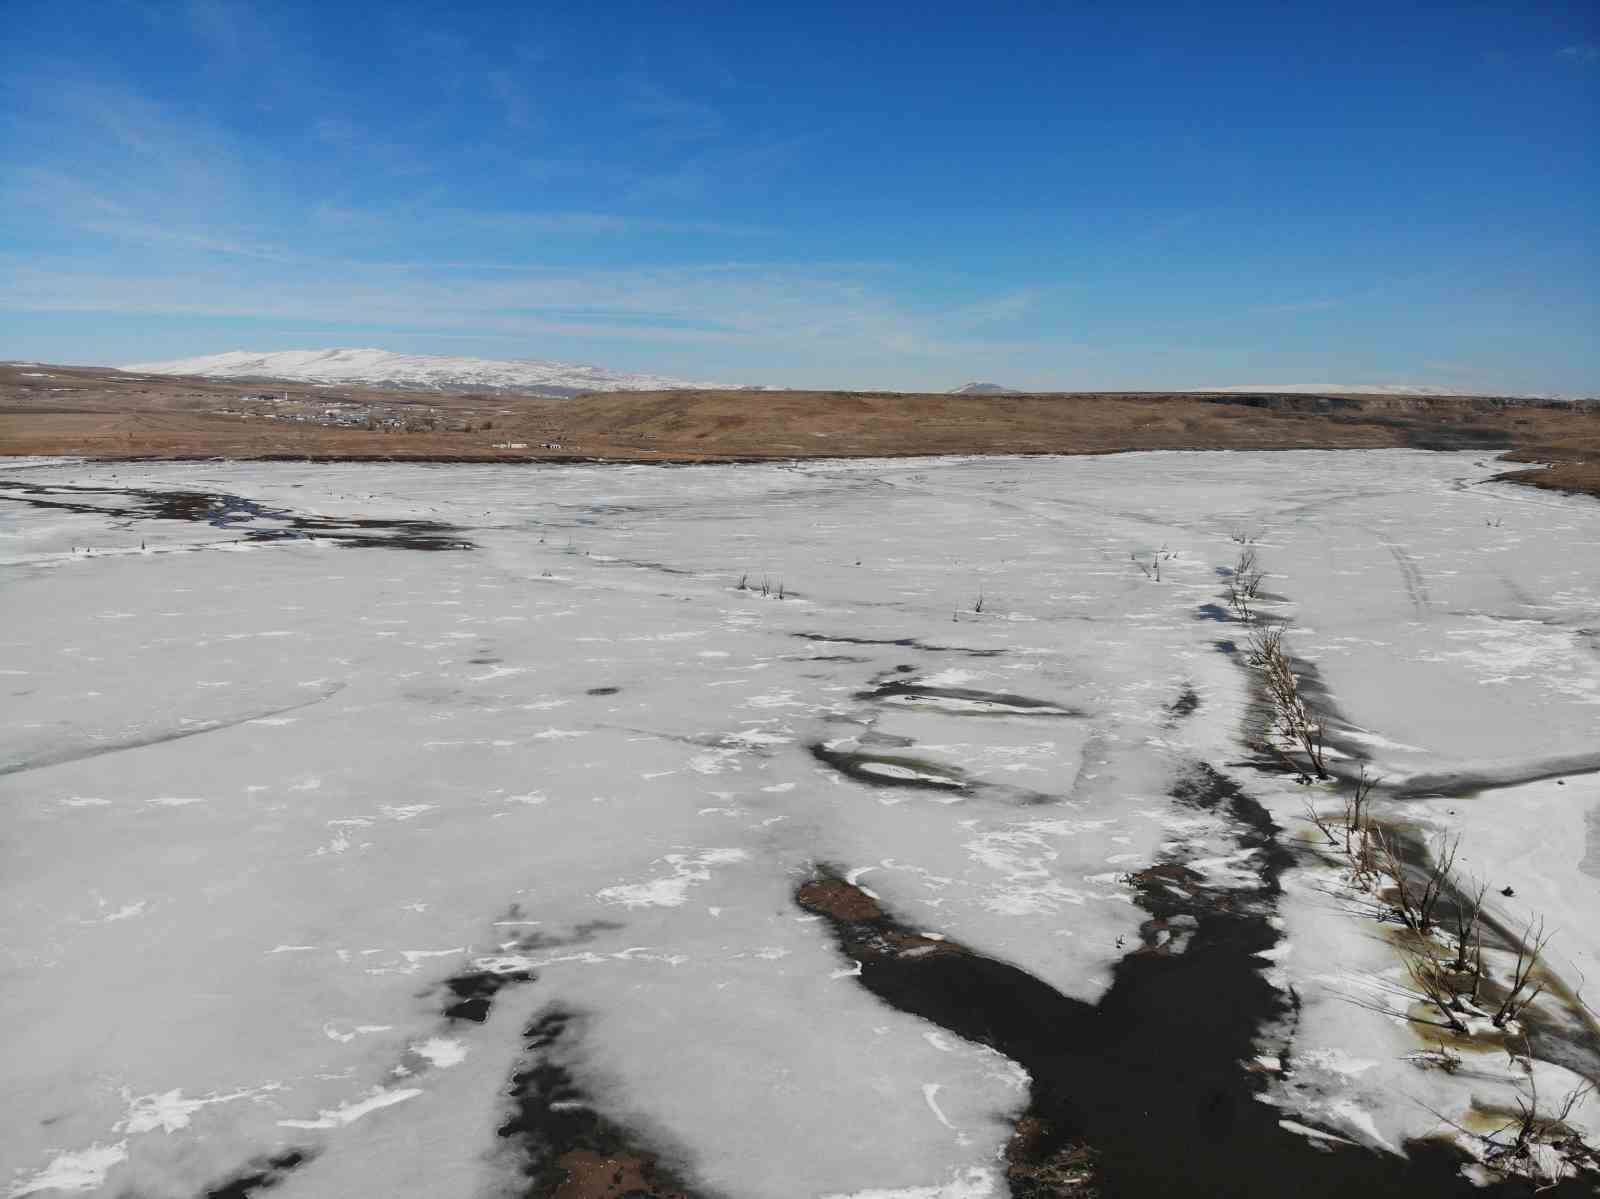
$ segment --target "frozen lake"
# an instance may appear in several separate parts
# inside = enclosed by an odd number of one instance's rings
[[[1407,1059],[1432,1043],[1384,988],[1404,967],[1308,851],[1304,803],[1335,796],[1334,784],[1301,785],[1252,750],[1251,681],[1226,583],[1245,537],[1266,569],[1265,596],[1338,736],[1331,758],[1384,776],[1379,811],[1426,840],[1448,831],[1505,925],[1548,917],[1553,988],[1536,1070],[1551,1094],[1600,1069],[1582,985],[1600,965],[1600,503],[1484,482],[1500,465],[1474,455],[1364,450],[690,467],[27,463],[0,465],[1,941],[8,1092],[0,1127],[0,1183],[10,1195],[543,1196],[610,1155],[696,1196],[969,1199],[1008,1194],[1006,1145],[1041,1086],[1014,1029],[987,1033],[888,1001],[891,959],[1004,963],[1084,1020],[1135,984],[1129,956],[1178,961],[1195,916],[1152,906],[1149,868],[1163,864],[1212,898],[1232,892],[1266,938],[1239,951],[1268,1019],[1227,1063],[1295,1146],[1335,1136],[1375,1163],[1522,1085],[1504,1049],[1450,1076]],[[1057,1115],[1116,1085],[1084,1076]],[[796,901],[834,879],[839,904]],[[867,896],[887,915],[837,914]],[[1573,1118],[1600,1127],[1600,1099]]]

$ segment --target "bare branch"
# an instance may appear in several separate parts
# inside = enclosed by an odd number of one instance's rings
[[[1544,949],[1555,934],[1545,932],[1545,924],[1542,917],[1537,919],[1537,931],[1532,917],[1518,945],[1517,960],[1510,988],[1492,1019],[1496,1028],[1503,1028],[1507,1022],[1513,1020],[1535,1000],[1544,989],[1543,982],[1536,985],[1524,996]]]

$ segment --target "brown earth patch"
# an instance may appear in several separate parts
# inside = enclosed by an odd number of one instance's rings
[[[1013,1199],[1100,1199],[1101,1191],[1097,1166],[1098,1155],[1092,1147],[1080,1141],[1066,1140],[1063,1144],[1048,1122],[1029,1114],[1020,1119],[1006,1148],[1007,1178]]]
[[[836,878],[823,878],[805,883],[799,888],[796,897],[800,905],[809,911],[849,923],[878,921],[883,918],[883,913],[877,902],[856,887]]]
[[[660,1176],[655,1161],[648,1156],[627,1154],[615,1156],[601,1155],[585,1148],[564,1153],[556,1163],[567,1172],[567,1178],[553,1193],[552,1199],[689,1199],[688,1194]]]
[[[107,369],[0,363],[0,454],[77,455],[109,459],[218,457],[473,462],[596,460],[675,462],[988,453],[1088,454],[1138,450],[1412,448],[1510,450],[1514,461],[1554,463],[1549,471],[1513,472],[1511,481],[1600,495],[1600,401],[1556,402],[1508,398],[1085,392],[1011,396],[795,391],[702,391],[596,394],[569,400],[498,394],[448,393],[148,376]]]
[[[888,959],[911,959],[950,955],[967,955],[969,951],[955,942],[922,934],[892,919],[871,896],[826,867],[817,867],[811,879],[796,889],[795,898],[799,906],[832,922],[846,953],[855,960],[863,963]]]

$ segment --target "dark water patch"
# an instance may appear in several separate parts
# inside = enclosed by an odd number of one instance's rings
[[[821,743],[814,743],[809,748],[814,758],[851,779],[876,787],[901,787],[965,795],[970,794],[971,788],[965,776],[954,769],[909,756],[880,754],[862,750],[833,749]]]
[[[932,707],[951,714],[968,715],[1026,715],[1056,717],[1082,717],[1088,715],[1079,709],[1058,705],[1052,702],[1010,693],[992,692],[968,688],[940,686],[908,680],[891,679],[856,693],[855,699],[885,701]]]
[[[1231,623],[1234,618],[1230,612],[1217,603],[1209,602],[1197,606],[1196,613],[1196,619],[1213,621],[1221,623]]]
[[[598,1111],[564,1062],[580,1021],[575,1012],[553,1005],[535,1018],[525,1031],[525,1056],[509,1082],[510,1113],[497,1130],[500,1137],[514,1144],[520,1153],[522,1177],[516,1194],[532,1199],[710,1199],[710,1192],[690,1190],[678,1165],[644,1143],[644,1138]]]
[[[1250,850],[1254,884],[1220,889],[1183,861],[1164,862],[1131,878],[1136,901],[1148,914],[1139,949],[1118,961],[1110,988],[1094,1006],[1068,997],[1018,968],[909,928],[834,869],[820,868],[796,890],[796,903],[829,921],[843,953],[860,964],[859,982],[889,1005],[939,1024],[964,1038],[990,1046],[1027,1069],[1032,1079],[1031,1099],[1007,1151],[1010,1193],[1030,1199],[1082,1194],[1113,1196],[1317,1197],[1522,1196],[1532,1189],[1514,1181],[1480,1190],[1458,1174],[1465,1156],[1445,1142],[1411,1142],[1407,1159],[1310,1141],[1279,1126],[1280,1111],[1262,1102],[1267,1082],[1245,1068],[1269,1031],[1292,1028],[1298,1001],[1267,984],[1258,955],[1274,946],[1278,876],[1291,860],[1268,813],[1225,776],[1199,766],[1174,789],[1178,803],[1217,813],[1240,850]],[[1566,1185],[1555,1194],[1589,1194],[1588,1186]]]
[[[586,694],[593,696],[602,696],[619,694],[620,688],[615,686],[602,686],[587,689]]]
[[[244,1171],[218,1186],[204,1192],[204,1199],[246,1199],[255,1192],[272,1189],[282,1183],[291,1172],[313,1159],[315,1152],[308,1149],[292,1149],[271,1157],[252,1162]]]
[[[866,664],[870,659],[857,656],[841,654],[814,654],[812,655],[783,655],[781,660],[800,662],[825,662],[851,664]]]
[[[538,973],[529,969],[494,970],[481,968],[470,968],[446,979],[441,985],[448,993],[442,1013],[448,1019],[484,1023],[490,1014],[495,997],[506,987],[536,981]],[[526,953],[589,943],[604,933],[619,930],[625,926],[614,921],[594,920],[577,924],[568,933],[554,934],[536,930],[520,934],[499,947],[503,953]],[[521,906],[513,904],[502,919],[501,924],[514,925],[524,921]]]
[[[917,638],[877,639],[860,637],[799,632],[790,634],[794,637],[820,643],[872,646],[893,646],[937,653],[958,653],[973,657],[988,658],[1001,656],[1005,651],[1000,649],[982,649],[970,647],[935,645],[926,643]]]
[[[297,514],[289,510],[269,507],[233,494],[128,488],[96,488],[61,484],[49,485],[0,480],[0,498],[37,507],[64,510],[125,520],[163,520],[203,522],[217,528],[238,529],[249,542],[268,542],[317,538],[352,547],[396,548],[429,551],[472,549],[474,544],[460,536],[460,528],[441,522],[411,519],[341,518]],[[91,502],[86,498],[61,497],[107,496],[103,502]]]
[[[446,980],[444,985],[455,999],[443,1008],[443,1015],[449,1019],[484,1023],[489,1015],[494,997],[507,986],[533,981],[538,976],[530,970],[498,972],[479,970],[461,973]]]
[[[1231,655],[1238,653],[1238,646],[1236,642],[1230,639],[1217,639],[1212,642],[1213,648],[1222,653]]]
[[[1174,720],[1181,719],[1194,713],[1200,707],[1201,701],[1199,696],[1192,686],[1186,685],[1175,700],[1166,706],[1166,710]]]

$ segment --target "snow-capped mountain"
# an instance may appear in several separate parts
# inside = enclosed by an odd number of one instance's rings
[[[118,369],[148,374],[284,380],[317,385],[353,384],[442,391],[494,391],[564,397],[595,391],[645,391],[690,388],[719,388],[726,384],[695,382],[663,376],[616,371],[593,366],[535,359],[495,360],[467,357],[398,354],[378,349],[341,348],[337,349],[261,353],[241,351],[155,363],[131,364]]]

